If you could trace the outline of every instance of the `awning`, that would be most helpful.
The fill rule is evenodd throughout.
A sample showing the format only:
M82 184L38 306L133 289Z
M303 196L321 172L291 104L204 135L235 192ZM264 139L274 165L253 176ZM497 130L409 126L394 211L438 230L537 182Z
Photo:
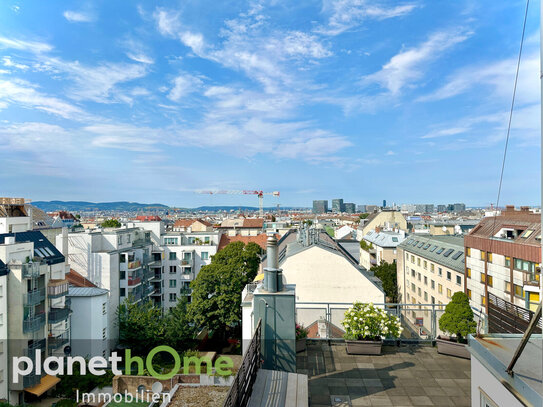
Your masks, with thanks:
M263 274L258 274L253 281L255 282L262 281L264 278L264 274L262 273Z
M40 383L32 387L26 388L24 390L35 395L39 397L40 396L60 382L60 378L54 376L46 375L41 378Z

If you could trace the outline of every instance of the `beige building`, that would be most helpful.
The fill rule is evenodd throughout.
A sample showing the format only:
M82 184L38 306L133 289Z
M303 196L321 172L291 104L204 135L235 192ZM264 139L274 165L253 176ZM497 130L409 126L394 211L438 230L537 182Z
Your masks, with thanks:
M397 257L397 246L405 240L405 232L381 231L371 231L366 235L364 236L361 242L360 253L360 265L367 270L374 266L382 263L383 262L392 263L396 261Z
M213 225L205 220L199 219L178 219L174 224L173 231L178 232L209 232L213 231Z
M243 236L257 236L264 232L264 219L260 218L241 218L237 219L227 219L222 222L218 230L225 233L229 236L234 236L238 235Z
M446 305L456 291L464 291L464 246L462 237L452 236L429 236L411 236L398 246L397 270L398 290L399 302L407 304L426 304L430 305L419 310L413 309L405 314L408 320L414 325L418 323L427 332L431 332L432 321L430 312L431 304ZM437 328L437 320L441 314L439 310L435 320ZM443 309L438 306L437 310Z
M389 230L395 229L400 230L407 231L407 222L403 214L400 211L384 210L383 211L370 214L359 227L357 231L357 240L361 240L366 235L377 228Z

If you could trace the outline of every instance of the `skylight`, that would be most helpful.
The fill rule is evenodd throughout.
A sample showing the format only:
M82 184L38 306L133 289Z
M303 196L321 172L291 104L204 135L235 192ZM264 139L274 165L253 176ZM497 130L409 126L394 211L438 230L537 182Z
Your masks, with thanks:
M454 249L448 249L443 255L444 257L448 257L450 254L454 252Z
M461 251L457 251L452 257L453 260L457 260L462 254L462 252Z
M419 243L418 248L422 248L422 247L424 244L424 242L420 242L420 245Z
M437 250L436 254L440 254L446 249L442 248L439 248L439 250Z
M427 250L430 246L430 244L428 244L424 246L424 250Z
M435 245L429 250L431 252L436 251L434 250L438 247Z

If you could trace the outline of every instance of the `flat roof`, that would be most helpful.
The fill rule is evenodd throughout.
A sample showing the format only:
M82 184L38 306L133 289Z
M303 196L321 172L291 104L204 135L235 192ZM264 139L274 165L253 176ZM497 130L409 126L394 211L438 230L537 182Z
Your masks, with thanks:
M515 365L513 377L508 374L506 370L522 338L522 334L489 334L479 338L469 335L469 350L502 384L518 398L520 396L534 405L540 405L543 394L543 368L542 364L543 354L542 347L543 343L541 334L533 334L524 349Z

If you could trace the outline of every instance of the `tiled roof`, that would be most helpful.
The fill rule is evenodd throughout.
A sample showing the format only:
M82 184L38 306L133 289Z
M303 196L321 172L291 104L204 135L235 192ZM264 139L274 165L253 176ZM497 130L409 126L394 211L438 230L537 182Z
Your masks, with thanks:
M77 287L97 287L96 285L86 278L74 270L70 268L70 272L65 275L66 278L70 284L71 285Z
M439 264L459 272L464 273L464 263L465 259L464 252L464 238L459 236L450 236L414 235L409 237L397 247L409 253L415 254L426 259Z
M194 219L179 219L175 221L174 226L176 228L187 228L191 226L194 222Z
M230 243L240 241L246 244L252 242L258 244L262 249L266 250L267 240L268 236L265 232L256 236L228 236L224 234L221 237L217 251L220 251ZM279 239L281 235L276 234L277 239Z
M72 297L90 297L103 295L108 293L108 290L100 288L94 287L75 287L71 286L73 287L69 287L69 292L67 296Z
M47 264L56 264L64 262L65 258L55 246L39 231L28 231L24 232L0 234L0 244L5 244L5 237L15 237L15 241L18 243L27 242L33 242L34 246L34 250L33 257L42 257Z
M144 222L147 221L161 221L161 219L159 216L155 215L140 215L136 217L136 220Z

